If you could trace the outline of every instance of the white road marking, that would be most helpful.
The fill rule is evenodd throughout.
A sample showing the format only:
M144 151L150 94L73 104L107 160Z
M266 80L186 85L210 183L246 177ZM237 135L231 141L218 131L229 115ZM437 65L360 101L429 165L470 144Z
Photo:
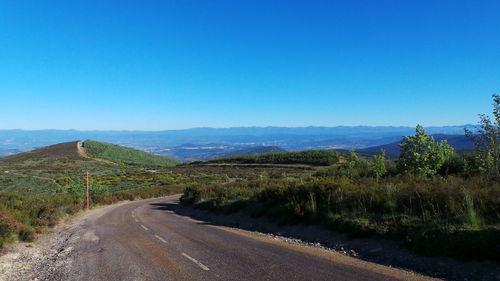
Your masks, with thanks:
M142 225L141 226L142 228L147 231L148 230L149 230L146 226Z
M138 220L134 218L134 221L138 223L139 221Z
M182 255L196 264L201 268L206 271L210 270L209 269L208 267L204 265L200 262L190 256L185 253L182 253Z
M167 241L161 237L157 235L154 235L155 237L156 238L162 242L165 243L167 243Z

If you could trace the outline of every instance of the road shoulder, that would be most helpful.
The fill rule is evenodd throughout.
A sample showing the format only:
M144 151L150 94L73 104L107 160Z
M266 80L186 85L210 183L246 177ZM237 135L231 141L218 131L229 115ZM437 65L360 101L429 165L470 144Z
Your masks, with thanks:
M178 206L170 210L179 215L210 224L215 227L220 227L230 231L236 231L248 236L265 241L273 241L277 243L287 243L290 247L299 246L303 249L319 248L332 254L354 258L356 264L361 265L365 262L382 266L386 268L397 268L423 275L448 280L487 280L496 281L500 280L500 266L492 261L477 262L473 261L461 261L445 257L429 257L419 256L406 249L401 242L379 238L354 238L331 231L323 227L311 225L280 225L264 218L254 218L239 213L227 215L219 214L184 206Z
M94 209L69 218L40 236L38 240L32 243L20 242L15 243L2 250L0 257L0 280L5 281L44 280L61 280L61 273L71 266L69 256L73 249L71 244L76 242L79 238L75 234L80 231L86 220L94 220L111 210L117 207L131 202L128 201Z

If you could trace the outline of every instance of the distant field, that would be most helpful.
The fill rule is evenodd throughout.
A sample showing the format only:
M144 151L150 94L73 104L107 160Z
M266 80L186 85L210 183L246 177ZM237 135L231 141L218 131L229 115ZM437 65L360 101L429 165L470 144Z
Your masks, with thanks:
M251 164L205 164L201 163L197 164L181 165L167 169L167 170L177 174L196 175L222 175L231 178L260 178L264 176L273 178L284 177L294 177L314 172L316 171L315 167L300 165L302 166L284 165L260 164L255 165Z
M335 164L339 162L341 158L341 153L329 150L306 150L308 151L286 152L270 153L254 155L236 156L224 158L208 161L208 163L228 163L251 164L300 164L320 166L327 166Z

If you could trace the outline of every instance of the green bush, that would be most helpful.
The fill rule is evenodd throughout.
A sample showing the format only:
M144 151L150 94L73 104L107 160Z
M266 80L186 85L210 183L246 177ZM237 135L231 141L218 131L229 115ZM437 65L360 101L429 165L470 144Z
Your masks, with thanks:
M0 247L1 247L8 242L12 241L12 237L18 227L19 223L14 219L7 215L7 210L4 208L0 208Z
M35 240L35 232L33 229L27 228L22 228L19 232L18 234L19 240L27 242L31 242Z
M378 178L383 176L387 174L387 164L385 160L385 152L382 151L380 154L373 156L373 160L369 161L362 157L358 156L358 154L352 150L351 150L343 163L317 171L314 175L321 177L334 177L338 178L343 177L351 178L373 177Z

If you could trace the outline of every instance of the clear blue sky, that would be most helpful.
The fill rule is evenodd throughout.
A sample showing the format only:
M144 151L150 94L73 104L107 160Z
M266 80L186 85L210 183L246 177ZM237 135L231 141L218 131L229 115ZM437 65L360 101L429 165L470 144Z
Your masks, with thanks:
M446 125L475 123L478 113L491 112L491 93L500 92L500 1L416 1L404 0L382 1L295 1L291 0L165 1L26 1L0 1L0 129L130 129L153 130L199 127L265 126L354 125Z

